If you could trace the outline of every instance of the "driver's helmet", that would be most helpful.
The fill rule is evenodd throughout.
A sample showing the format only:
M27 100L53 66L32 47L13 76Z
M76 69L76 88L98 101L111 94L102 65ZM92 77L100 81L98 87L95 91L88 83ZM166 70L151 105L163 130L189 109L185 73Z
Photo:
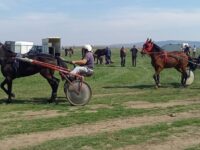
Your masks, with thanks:
M82 47L85 49L86 49L91 52L92 50L92 46L88 44L87 44Z

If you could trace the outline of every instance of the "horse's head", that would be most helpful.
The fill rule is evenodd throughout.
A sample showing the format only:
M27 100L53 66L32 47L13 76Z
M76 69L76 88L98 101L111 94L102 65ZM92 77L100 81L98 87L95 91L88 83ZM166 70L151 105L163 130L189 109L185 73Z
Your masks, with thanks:
M141 52L143 54L148 54L152 52L153 50L154 43L153 43L151 39L147 39L145 43L143 44L143 48Z
M15 55L17 54L11 51L11 50L7 48L7 46L1 43L0 44L0 61L1 65L3 62L8 60L9 58L17 56Z

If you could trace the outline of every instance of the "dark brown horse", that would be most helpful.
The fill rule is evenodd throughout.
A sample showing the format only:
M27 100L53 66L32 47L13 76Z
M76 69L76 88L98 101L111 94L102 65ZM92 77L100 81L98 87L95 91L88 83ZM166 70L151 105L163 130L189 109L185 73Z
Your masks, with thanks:
M57 100L57 91L59 83L59 79L57 79L54 75L54 70L53 70L36 65L34 65L30 63L16 60L15 57L16 59L17 54L8 49L5 45L1 44L0 45L0 59L1 71L2 73L5 78L3 82L1 83L1 87L3 90L8 96L7 103L10 103L15 95L12 91L12 84L13 80L17 78L22 77L33 75L37 73L39 73L47 80L50 85L52 89L51 97L49 101L49 102L53 102L54 100L57 104L56 98ZM52 56L48 54L37 53L34 53L30 54L26 54L26 57L36 60L44 62L55 65L59 64L58 63L57 59ZM7 89L6 87L5 85L7 85Z
M71 48L65 48L65 56L69 56L70 57L74 54L74 50L70 47Z
M150 40L146 39L148 40L144 43L142 53L144 54L148 54L151 58L151 63L155 70L155 74L153 76L154 79L156 84L156 88L160 86L160 72L165 68L174 68L182 74L181 81L182 86L184 86L185 88L187 78L188 76L186 70L187 70L188 62L189 58L188 57L184 52L178 51L167 52L162 49Z
M94 52L93 56L94 54L94 61L97 60L96 63L97 65L99 60L100 64L104 63L103 62L103 56L107 55L106 54L106 49L105 48L103 49L98 49Z

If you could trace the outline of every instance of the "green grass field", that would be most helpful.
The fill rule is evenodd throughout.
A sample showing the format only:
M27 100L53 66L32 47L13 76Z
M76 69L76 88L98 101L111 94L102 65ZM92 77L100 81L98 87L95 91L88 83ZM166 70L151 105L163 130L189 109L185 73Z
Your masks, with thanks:
M12 104L4 104L7 96L1 89L0 92L0 149L34 149L49 150L60 149L73 150L81 149L85 150L98 149L102 150L107 149L142 149L142 147L149 147L169 143L171 139L177 139L181 142L187 141L183 145L182 149L200 149L200 128L200 98L200 71L196 70L194 83L186 88L180 88L180 74L174 69L166 69L161 74L161 81L162 87L156 90L152 76L154 71L150 63L151 59L147 56L143 57L138 53L137 67L132 67L131 62L130 51L126 59L126 67L120 67L119 49L112 49L112 60L114 63L110 65L95 65L95 73L92 77L84 79L90 84L93 94L91 101L85 106L78 107L70 106L65 97L63 90L64 82L60 82L58 93L59 101L58 105L48 103L47 101L50 96L50 87L44 78L38 74L30 77L21 78L14 80L13 87L13 91L16 96ZM74 56L69 59L80 59L80 51L77 49ZM178 140L174 143L174 147L178 145ZM4 80L0 74L0 81ZM190 138L194 142L188 142ZM39 140L33 137L42 138ZM58 72L55 76L59 77ZM138 119L139 121L133 122Z

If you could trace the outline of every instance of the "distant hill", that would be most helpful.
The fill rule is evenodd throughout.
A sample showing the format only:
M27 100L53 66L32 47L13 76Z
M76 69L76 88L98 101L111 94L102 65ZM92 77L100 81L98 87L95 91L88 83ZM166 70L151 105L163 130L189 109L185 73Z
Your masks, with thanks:
M167 40L165 41L154 41L155 43L161 47L162 47L166 45L173 44L177 44L179 45L183 43L189 43L189 44L192 48L194 45L198 48L200 48L200 41L192 41L176 40ZM139 43L135 43L119 44L115 44L109 45L109 47L114 48L121 48L123 46L127 48L130 48L134 45L136 45L136 47L140 47L141 48L143 46L144 42L137 42Z

